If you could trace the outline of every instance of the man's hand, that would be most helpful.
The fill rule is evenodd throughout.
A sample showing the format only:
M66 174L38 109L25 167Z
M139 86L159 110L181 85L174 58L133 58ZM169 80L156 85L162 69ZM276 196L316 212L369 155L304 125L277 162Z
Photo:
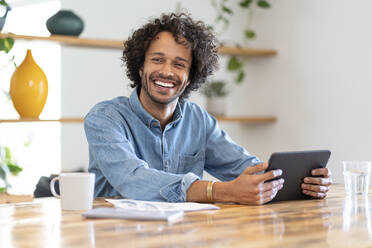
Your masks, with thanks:
M260 205L268 202L272 200L280 189L283 187L284 179L279 179L268 182L265 181L276 178L282 174L282 170L275 170L260 174L255 173L263 172L268 166L267 162L258 165L246 168L244 172L238 177L230 182L230 192L232 197L232 201L238 203L245 204L249 204Z
M312 170L312 175L315 176L323 176L321 177L308 177L304 178L304 182L301 186L302 189L304 194L311 196L315 198L325 198L327 195L328 190L329 192L329 187L332 183L331 175L331 171L327 168L319 168L321 169L316 169Z

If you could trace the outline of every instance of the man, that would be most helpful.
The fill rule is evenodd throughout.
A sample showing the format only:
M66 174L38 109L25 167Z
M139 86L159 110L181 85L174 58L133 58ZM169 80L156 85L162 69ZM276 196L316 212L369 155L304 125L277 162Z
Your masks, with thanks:
M215 38L202 22L196 22L184 14L178 15L170 14L151 21L136 31L126 42L122 59L126 64L128 77L132 82L133 91L130 97L120 97L97 104L88 114L85 119L85 129L90 151L90 160L89 171L96 174L95 196L121 196L134 199L176 202L188 201L207 202L233 202L243 204L263 204L272 200L283 185L283 179L274 179L283 173L279 170L264 172L268 165L260 161L230 139L225 132L218 127L216 120L196 104L186 101L190 92L199 88L216 69L218 60L217 49ZM306 178L302 187L305 194L319 198L325 197L331 182L329 169L318 169L313 171L313 175L320 175L324 177ZM215 183L201 180L204 169L222 181Z

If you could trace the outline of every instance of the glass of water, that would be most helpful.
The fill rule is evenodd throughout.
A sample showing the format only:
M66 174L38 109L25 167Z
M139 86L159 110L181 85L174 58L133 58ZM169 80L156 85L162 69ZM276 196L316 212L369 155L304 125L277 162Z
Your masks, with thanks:
M369 182L370 173L371 169L371 162L369 161L344 161L342 162L343 166L343 173L345 182L345 186L346 194L350 195L359 194L368 194Z

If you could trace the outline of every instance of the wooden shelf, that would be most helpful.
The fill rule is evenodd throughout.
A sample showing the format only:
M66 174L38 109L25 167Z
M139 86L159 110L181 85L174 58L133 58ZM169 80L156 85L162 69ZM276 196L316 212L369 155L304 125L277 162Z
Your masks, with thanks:
M272 116L229 116L231 117L223 116L215 116L215 117L218 121L227 122L235 122L247 124L264 123L272 123L276 122L276 117Z
M255 116L249 117L237 116L233 117L219 116L214 117L219 121L227 122L231 122L246 123L246 124L250 123L254 124L255 123L273 123L276 121L276 117L270 116ZM73 123L83 123L84 119L79 117L74 118L73 116L72 118L50 119L25 118L19 119L0 119L0 123L13 123L32 122L52 122Z
M73 123L82 123L84 119L79 117L77 118L70 118L52 119L46 119L30 118L12 119L0 119L0 123L13 123L32 122L54 122Z
M10 37L16 40L41 41L47 41L56 42L65 45L85 47L105 48L112 49L122 49L125 41L115 40L97 39L85 38L81 38L73 36L53 35L46 37L37 36L19 35L14 34L10 33L0 33L0 38ZM228 47L219 47L219 54L234 55L257 56L272 56L277 54L277 51L272 49L255 49Z
M47 41L56 42L64 45L79 46L86 47L107 48L118 49L122 49L123 47L123 41L111 40L95 39L83 38L79 38L74 36L54 35L47 37L36 36L18 35L10 33L0 33L0 38L3 38L10 37L16 40L39 41Z
M272 49L261 49L245 48L227 47L220 47L218 52L221 54L230 55L235 55L254 56L273 56L277 54L277 51Z

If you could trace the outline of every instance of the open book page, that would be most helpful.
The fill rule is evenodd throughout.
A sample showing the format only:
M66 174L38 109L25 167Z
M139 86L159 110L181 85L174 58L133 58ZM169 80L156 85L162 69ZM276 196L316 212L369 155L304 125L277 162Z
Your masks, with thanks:
M182 219L183 215L184 215L184 211L170 211L148 210L129 210L118 208L95 208L87 211L81 214L86 218L114 218L123 219L146 220L165 220L169 222L173 222Z
M188 212L189 211L212 210L216 210L220 208L216 206L211 204L205 204L190 202L173 203L165 202L142 201L137 200L123 199L104 199L114 205L117 209L118 208L129 210L150 210L155 211L153 210L164 211L175 211L175 210Z

